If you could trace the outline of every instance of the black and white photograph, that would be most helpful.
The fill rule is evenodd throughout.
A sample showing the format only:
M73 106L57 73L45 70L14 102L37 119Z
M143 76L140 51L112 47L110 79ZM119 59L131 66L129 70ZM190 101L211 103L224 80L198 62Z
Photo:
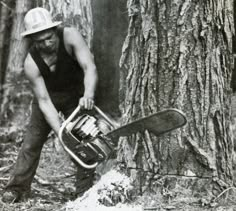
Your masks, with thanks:
M0 0L0 211L236 211L236 28L236 0Z

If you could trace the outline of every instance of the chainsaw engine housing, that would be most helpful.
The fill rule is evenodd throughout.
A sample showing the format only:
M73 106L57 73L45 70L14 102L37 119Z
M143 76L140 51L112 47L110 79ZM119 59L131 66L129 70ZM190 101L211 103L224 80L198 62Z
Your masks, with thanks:
M100 118L86 114L81 115L73 119L73 121L69 122L65 128L62 134L62 138L65 144L71 151L76 156L86 164L90 164L96 162L101 162L109 158L114 151L115 146L111 139L106 136L106 132L107 133L112 130L112 126L108 122L102 118Z

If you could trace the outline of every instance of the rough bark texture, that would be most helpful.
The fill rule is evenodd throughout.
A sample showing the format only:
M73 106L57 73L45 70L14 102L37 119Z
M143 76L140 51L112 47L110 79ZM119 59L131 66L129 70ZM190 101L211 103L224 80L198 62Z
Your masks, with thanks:
M230 122L231 109L230 104L230 81L232 66L232 33L233 29L232 10L233 6L231 0L221 1L204 0L199 1L183 0L170 1L156 0L128 0L129 26L127 38L123 46L121 61L122 70L120 83L121 109L124 123L165 108L177 108L186 113L188 124L184 128L158 138L147 132L143 134L137 134L128 138L122 138L120 142L118 159L127 168L139 187L142 193L149 183L153 189L157 188L159 175L172 175L203 179L211 184L218 184L220 188L232 184L232 162L233 146Z
M235 33L236 35L236 30L234 26L233 46L233 50L234 60L234 67L232 75L231 86L234 93L236 92L236 38ZM236 1L234 1L233 8L234 14L233 18L234 16L234 25L236 22ZM234 113L236 114L235 111Z
M2 1L1 0L0 9L0 102L2 101L3 87L3 85L6 73L6 68L9 51L9 47L11 39L10 38L12 26L12 20L14 12L15 6L15 2L11 1L6 2Z
M5 75L6 63L7 59L6 58L7 53L8 55L8 51L6 50L9 46L10 41L9 37L11 30L12 24L8 24L11 23L13 12L14 6L13 1L9 1L7 5L5 2L1 2L0 7L0 87L2 88L3 83Z
M22 79L23 62L26 55L27 46L27 42L21 38L20 34L23 30L23 19L25 12L29 10L32 5L31 1L23 0L17 0L16 5L15 12L13 18L13 26L10 34L11 40L9 48L5 50L6 54L4 58L5 62L7 61L5 73L4 84L3 96L1 108L1 121L2 125L9 126L13 125L14 123L25 123L28 116L26 111L29 109L29 105L31 94L27 90L28 85L26 81ZM19 125L24 126L24 124Z

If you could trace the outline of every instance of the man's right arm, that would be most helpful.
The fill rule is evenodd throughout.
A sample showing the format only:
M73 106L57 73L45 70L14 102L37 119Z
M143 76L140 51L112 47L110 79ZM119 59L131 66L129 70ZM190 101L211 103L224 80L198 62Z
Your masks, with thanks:
M59 131L60 127L60 121L58 113L50 98L44 80L39 71L31 56L29 55L28 55L25 61L24 65L24 69L26 77L28 78L31 84L34 94L36 97L38 101L39 107L48 123L57 135Z

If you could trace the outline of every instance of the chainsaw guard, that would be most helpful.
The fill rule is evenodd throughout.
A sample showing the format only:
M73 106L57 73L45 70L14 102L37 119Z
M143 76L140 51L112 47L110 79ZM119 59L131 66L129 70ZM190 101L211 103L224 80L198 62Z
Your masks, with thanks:
M113 152L115 147L113 142L105 134L109 132L114 127L104 118L97 118L93 116L86 114L80 114L80 105L75 110L62 125L59 132L59 139L63 147L76 162L83 167L89 169L95 168L99 163L109 158L109 157ZM103 113L100 117L106 114Z

